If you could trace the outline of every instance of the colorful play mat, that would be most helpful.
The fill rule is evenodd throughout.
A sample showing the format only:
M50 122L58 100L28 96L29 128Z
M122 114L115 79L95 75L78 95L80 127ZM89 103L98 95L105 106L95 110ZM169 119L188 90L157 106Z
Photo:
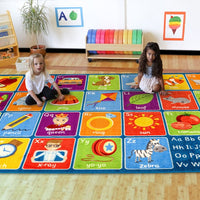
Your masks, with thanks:
M0 75L0 173L7 173L164 173L187 172L200 172L200 74L164 74L165 89L169 92L165 97L158 94L146 94L140 90L130 88L135 82L137 74L97 74L77 75L51 74L60 88L68 88L70 92L63 101L51 100L44 103L42 107L26 105L25 100L27 94L24 75Z

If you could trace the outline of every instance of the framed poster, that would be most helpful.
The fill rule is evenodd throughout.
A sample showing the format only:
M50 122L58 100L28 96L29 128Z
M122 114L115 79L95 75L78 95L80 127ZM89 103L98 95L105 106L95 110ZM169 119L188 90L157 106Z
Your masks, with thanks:
M55 8L56 17L57 27L82 27L83 25L83 21L82 8L80 7L57 7L59 8Z
M165 12L164 17L164 25L163 40L184 40L185 26L185 17L186 13L184 12Z

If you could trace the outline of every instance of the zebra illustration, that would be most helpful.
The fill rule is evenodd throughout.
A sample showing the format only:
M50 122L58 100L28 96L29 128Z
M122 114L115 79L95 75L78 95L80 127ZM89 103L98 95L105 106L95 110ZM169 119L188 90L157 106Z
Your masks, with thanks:
M153 154L153 150L155 152L162 152L167 150L167 148L161 145L158 138L157 140L155 139L151 139L148 143L145 150L133 150L132 149L131 154L128 158L130 159L133 155L133 151L134 152L136 157L135 160L136 164L137 162L141 162L140 158L144 158L146 157L148 158L148 162L152 162L151 155Z

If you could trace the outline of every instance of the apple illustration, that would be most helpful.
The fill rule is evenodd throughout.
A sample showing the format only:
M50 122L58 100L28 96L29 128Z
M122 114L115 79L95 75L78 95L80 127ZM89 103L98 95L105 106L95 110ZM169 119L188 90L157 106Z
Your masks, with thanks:
M17 81L17 77L8 77L10 78L6 78L0 79L0 88L6 87L6 86L16 82Z
M72 11L69 16L71 20L76 20L77 18L77 13L74 11Z

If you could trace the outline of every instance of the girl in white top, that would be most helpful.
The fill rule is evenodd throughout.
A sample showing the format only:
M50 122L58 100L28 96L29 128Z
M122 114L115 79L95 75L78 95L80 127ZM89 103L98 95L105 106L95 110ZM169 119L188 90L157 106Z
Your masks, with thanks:
M43 56L40 54L32 54L30 57L30 68L28 72L26 73L25 80L26 89L28 90L28 94L26 98L26 104L29 105L37 104L38 106L42 106L43 104L42 102L45 100L56 99L56 98L61 101L65 98L64 94L69 94L69 90L68 89L64 89L60 90L58 86L54 81L52 77L50 76L46 70L45 66L45 62ZM50 89L47 85L48 82L52 84L55 89Z
M139 88L146 93L151 93L158 92L162 95L166 95L167 93L164 88L163 73L163 66L162 61L160 55L160 50L158 44L154 42L148 42L142 53L139 62L138 77L138 84L132 87L136 89Z

